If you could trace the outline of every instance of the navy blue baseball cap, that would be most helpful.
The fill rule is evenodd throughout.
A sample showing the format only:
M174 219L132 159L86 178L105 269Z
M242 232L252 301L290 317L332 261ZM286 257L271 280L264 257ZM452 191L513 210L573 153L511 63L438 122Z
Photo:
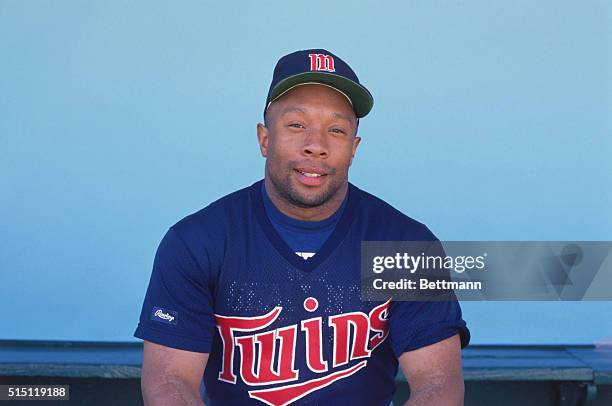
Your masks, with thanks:
M357 118L363 117L369 113L373 105L373 98L369 91L360 83L357 76L347 63L332 53L324 49L310 49L297 51L282 57L277 63L274 70L272 82L269 89L264 114L270 104L288 91L299 85L314 83L330 86L346 96L353 108Z

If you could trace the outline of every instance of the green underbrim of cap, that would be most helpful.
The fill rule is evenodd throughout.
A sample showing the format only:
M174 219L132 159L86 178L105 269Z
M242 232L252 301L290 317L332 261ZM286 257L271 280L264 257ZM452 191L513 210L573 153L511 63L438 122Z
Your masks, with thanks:
M353 81L342 76L331 73L307 72L291 76L279 82L273 89L270 98L270 102L276 99L286 91L292 87L303 83L312 82L325 84L334 87L347 95L351 101L357 118L361 118L367 115L373 107L373 98L369 91L361 85Z

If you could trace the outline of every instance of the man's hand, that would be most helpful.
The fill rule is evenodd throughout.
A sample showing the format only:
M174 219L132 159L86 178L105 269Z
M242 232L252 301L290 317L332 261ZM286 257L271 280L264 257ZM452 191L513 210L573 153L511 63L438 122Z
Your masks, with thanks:
M405 352L399 358L400 365L410 387L410 397L405 406L459 406L463 405L464 395L464 384L461 363L461 348L459 336L456 335L434 344L411 351Z
M165 405L200 406L204 404L200 397L199 388L209 354L193 352L175 349L156 344L145 340L144 342L141 387L145 406Z

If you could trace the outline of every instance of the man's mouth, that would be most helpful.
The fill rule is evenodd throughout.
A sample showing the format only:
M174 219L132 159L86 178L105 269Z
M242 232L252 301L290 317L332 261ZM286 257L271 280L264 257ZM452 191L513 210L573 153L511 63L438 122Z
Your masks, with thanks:
M320 185L322 181L327 175L327 174L324 170L320 168L310 167L302 167L298 168L294 168L294 171L298 173L302 183L309 186L316 186Z
M323 176L325 176L325 174L321 174L317 173L307 172L296 169L297 172L307 177L315 178Z
M310 177L318 177L327 175L326 170L325 172L322 168L312 167L299 167L294 170L305 176Z

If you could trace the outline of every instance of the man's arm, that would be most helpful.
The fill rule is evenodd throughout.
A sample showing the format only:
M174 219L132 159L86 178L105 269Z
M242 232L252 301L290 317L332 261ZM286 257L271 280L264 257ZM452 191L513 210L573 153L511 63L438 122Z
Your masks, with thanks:
M145 340L144 343L141 385L145 406L167 405L174 406L180 406L205 405L200 397L199 388L209 354L180 350L156 344Z
M410 387L410 397L405 406L423 406L427 405L444 406L463 406L464 392L464 384L461 363L461 347L459 335L455 335L434 344L403 353L398 360Z

